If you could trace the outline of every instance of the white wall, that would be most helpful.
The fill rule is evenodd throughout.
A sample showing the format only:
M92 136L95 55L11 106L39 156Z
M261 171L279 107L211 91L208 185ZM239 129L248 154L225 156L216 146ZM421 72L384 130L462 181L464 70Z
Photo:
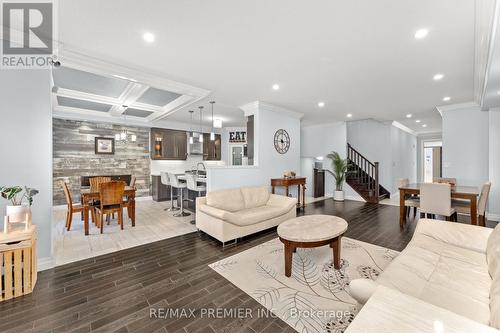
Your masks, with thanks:
M246 186L250 186L269 185L271 178L281 177L286 170L293 170L300 174L300 144L301 140L300 125L300 117L295 113L263 103L255 102L246 109L254 111L255 149L255 166L229 167L216 167L208 169L208 173L207 186L209 191ZM285 154L279 154L274 147L274 134L279 129L284 129L289 133L291 141L289 151ZM295 197L296 191L290 191ZM278 193L283 193L281 188Z
M0 148L1 161L0 166L0 185L25 185L38 189L41 193L35 197L32 209L34 222L38 229L38 248L39 266L42 267L50 260L51 254L52 204L52 123L50 89L50 72L46 70L2 70L0 76L0 116L1 124L0 139L1 143ZM0 216L4 217L6 201L0 198Z
M492 183L492 186L490 192L488 210L489 214L495 214L496 220L500 220L500 109L496 109L494 110L490 110L489 115L489 178Z
M362 155L372 162L379 162L379 183L394 195L397 194L397 182L399 178L409 178L411 182L415 182L417 178L417 140L416 136L400 129L394 126L390 123L384 123L370 119L354 121L347 122L347 142Z
M396 127L391 126L391 144L392 172L391 177L392 183L390 191L394 194L398 192L398 179L405 178L409 178L410 183L415 183L417 179L417 137Z
M309 197L313 195L313 167L317 157L325 157L322 162L324 169L332 170L331 161L324 156L334 151L338 152L342 157L346 158L347 131L345 122L338 122L329 124L301 127L301 175L307 177L307 188L306 193ZM332 196L335 189L335 180L331 174L325 173L325 195ZM345 183L344 190L346 198L358 200L364 200Z
M443 112L443 177L452 177L457 178L457 183L462 185L479 186L489 178L489 166L488 162L489 148L489 116L488 112L481 112L478 108L472 107L473 108L457 109Z

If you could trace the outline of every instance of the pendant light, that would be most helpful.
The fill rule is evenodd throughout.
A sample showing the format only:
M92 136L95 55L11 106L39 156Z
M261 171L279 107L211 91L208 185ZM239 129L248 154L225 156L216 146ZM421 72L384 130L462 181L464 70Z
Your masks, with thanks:
M210 140L213 141L215 140L214 125L214 114L213 109L215 101L210 101L211 107L212 123L212 127L210 135Z
M201 143L203 142L203 138L202 125L202 116L203 108L204 108L203 106L199 106L200 114L200 125L199 142Z
M192 110L187 111L190 113L190 126L189 139L189 143L192 144L194 143L193 132L192 127L193 119L193 115L194 111Z
M126 115L123 115L124 119L124 127L120 133L116 134L115 135L115 141L117 141L125 144L126 143L129 141L129 133L127 127L127 120ZM134 134L130 134L130 141L132 142L136 142L137 140L137 136Z

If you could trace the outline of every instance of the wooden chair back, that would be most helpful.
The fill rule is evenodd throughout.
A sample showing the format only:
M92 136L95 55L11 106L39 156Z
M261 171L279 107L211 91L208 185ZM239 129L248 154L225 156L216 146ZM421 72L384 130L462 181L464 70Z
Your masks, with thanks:
M99 188L100 184L111 181L111 177L93 177L89 179L91 192L92 191L99 191Z
M478 202L478 215L483 216L485 216L486 206L487 206L488 198L491 186L491 182L484 182L481 192Z
M71 194L69 190L68 186L66 182L61 180L60 183L63 188L67 205L68 205L68 207L72 206L72 199Z
M137 180L136 176L132 175L131 178L129 186L131 187L135 187L136 181Z
M99 192L101 208L105 206L116 205L123 205L123 199L125 187L125 182L121 181L111 181L109 182L104 182L99 185Z

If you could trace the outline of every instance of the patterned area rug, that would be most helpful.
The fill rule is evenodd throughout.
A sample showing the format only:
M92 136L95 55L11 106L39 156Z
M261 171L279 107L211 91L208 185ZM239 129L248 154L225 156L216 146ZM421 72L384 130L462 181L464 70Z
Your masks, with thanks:
M334 269L332 259L332 249L327 246L311 249L298 249L293 256L292 276L288 279L284 274L284 248L278 238L255 247L215 263L208 265L213 269L256 300L299 332L343 332L354 318L358 311L356 302L349 294L349 284L351 280L359 278L375 279L400 252L344 237L342 240L341 267L338 271Z

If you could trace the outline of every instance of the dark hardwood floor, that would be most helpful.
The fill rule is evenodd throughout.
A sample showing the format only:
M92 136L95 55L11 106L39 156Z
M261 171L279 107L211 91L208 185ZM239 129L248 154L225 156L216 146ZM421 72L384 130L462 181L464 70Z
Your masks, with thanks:
M236 245L223 250L220 243L202 233L193 233L54 268L40 273L35 290L31 295L0 303L0 332L217 332L291 332L295 331L278 318L258 318L254 317L214 319L200 314L201 308L219 308L234 309L240 307L256 310L263 309L256 301L206 266L206 265L277 237L274 229L244 239ZM331 199L307 205L303 214L330 214L343 217L350 223L346 236L401 251L411 238L416 222L412 218L403 231L399 229L398 219L399 207L347 201L338 204ZM150 308L167 308L197 309L195 318L163 319L150 319Z

